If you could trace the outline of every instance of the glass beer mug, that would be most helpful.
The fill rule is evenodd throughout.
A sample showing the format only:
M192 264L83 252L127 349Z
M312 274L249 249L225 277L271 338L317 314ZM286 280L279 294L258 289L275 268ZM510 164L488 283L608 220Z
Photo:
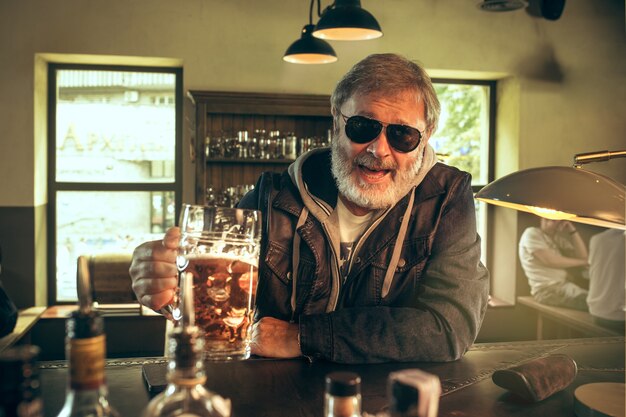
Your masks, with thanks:
M253 316L258 278L258 266L262 225L260 211L232 208L202 206L184 204L180 216L181 239L177 259L177 265L180 280L192 280L195 323L200 329L205 339L205 358L209 360L223 360L246 359L250 356L250 328ZM174 303L186 303L182 297ZM182 311L175 305L173 311Z

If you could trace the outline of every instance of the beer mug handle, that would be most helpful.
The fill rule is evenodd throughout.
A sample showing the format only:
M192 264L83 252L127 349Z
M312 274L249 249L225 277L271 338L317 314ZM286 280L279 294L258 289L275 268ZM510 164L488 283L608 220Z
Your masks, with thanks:
M172 301L172 303L165 306L158 311L161 314L167 319L172 321L176 324L182 317L181 310L179 304L176 294L175 297Z
M170 303L159 310L159 313L176 324L179 322L183 314L181 304L181 293L180 295L181 287L182 275L188 261L185 257L179 254L176 259L177 269L177 283L172 301Z

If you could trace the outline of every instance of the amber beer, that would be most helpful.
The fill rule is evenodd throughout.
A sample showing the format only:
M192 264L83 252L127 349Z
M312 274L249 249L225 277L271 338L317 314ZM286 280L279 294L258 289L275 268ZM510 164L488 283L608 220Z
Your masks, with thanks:
M188 262L184 270L187 279L191 273L193 280L193 287L196 325L201 329L205 338L205 352L207 359L244 359L249 357L249 328L251 323L258 279L257 261L253 259L247 259L227 254L212 255L206 254L194 254L186 256Z

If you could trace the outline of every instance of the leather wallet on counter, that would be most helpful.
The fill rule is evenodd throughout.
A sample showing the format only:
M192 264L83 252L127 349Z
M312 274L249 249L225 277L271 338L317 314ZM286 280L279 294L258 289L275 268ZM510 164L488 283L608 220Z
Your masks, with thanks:
M540 401L565 388L571 384L576 376L577 372L577 365L575 361L567 355L558 354L554 354L538 358L514 367L508 369L495 371L492 376L493 382L497 385L530 402L535 402Z

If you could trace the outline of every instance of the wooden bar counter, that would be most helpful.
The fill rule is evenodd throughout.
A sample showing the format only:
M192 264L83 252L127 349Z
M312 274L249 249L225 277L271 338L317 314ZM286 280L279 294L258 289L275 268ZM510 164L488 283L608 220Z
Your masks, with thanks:
M233 401L232 417L320 417L323 412L324 378L327 373L337 370L356 371L362 378L363 411L374 413L386 409L386 382L389 372L401 369L416 368L438 375L442 383L443 394L441 399L439 417L465 417L548 416L552 417L573 416L573 392L579 385L594 382L624 382L624 337L610 337L526 342L477 344L459 361L448 363L393 363L362 365L340 365L322 361L310 363L305 359L285 360L252 359L239 362L207 362L207 388ZM578 363L578 375L569 387L538 403L526 403L517 399L492 382L491 375L496 370L509 368L535 358L554 353L566 354ZM138 417L150 398L165 385L165 358L160 358L108 359L106 367L111 402L124 417ZM67 370L65 361L41 362L42 387L46 416L54 417L63 404Z

